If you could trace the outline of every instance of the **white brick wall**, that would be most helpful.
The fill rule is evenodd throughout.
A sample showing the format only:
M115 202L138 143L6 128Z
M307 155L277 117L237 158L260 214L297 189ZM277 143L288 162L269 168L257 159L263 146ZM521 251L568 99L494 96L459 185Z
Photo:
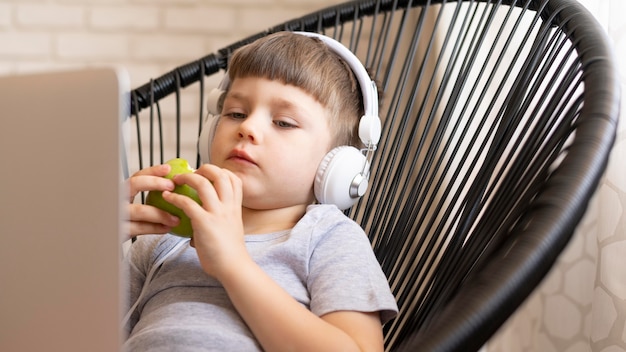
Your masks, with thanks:
M134 5L118 6L110 5L96 7L91 9L88 20L92 28L96 29L116 31L123 30L128 30L140 32L143 31L152 31L158 29L160 24L160 9L156 6Z
M234 41L282 22L340 2L339 0L103 0L0 0L0 75L99 65L119 65L125 67L130 75L132 87L136 87L174 68L212 52Z
M164 26L169 30L185 33L202 32L215 32L219 33L236 31L238 26L237 9L227 6L209 6L204 7L185 7L168 9L164 14Z
M184 64L194 61L247 36L316 10L339 3L342 0L0 0L0 75L95 66L122 66L129 73L131 88L136 88ZM181 97L182 135L182 156L195 161L199 103L197 85L184 90ZM174 156L174 122L175 98L161 100L160 108L164 116L166 159ZM136 171L136 144L131 142L131 168ZM221 75L212 75L205 81L208 87L217 86ZM148 131L149 120L141 118L143 131ZM144 142L144 153L149 148Z
M77 5L71 5L48 3L20 3L15 9L15 22L19 27L37 29L66 28L75 29L84 27L86 23L85 14L86 10L83 6Z

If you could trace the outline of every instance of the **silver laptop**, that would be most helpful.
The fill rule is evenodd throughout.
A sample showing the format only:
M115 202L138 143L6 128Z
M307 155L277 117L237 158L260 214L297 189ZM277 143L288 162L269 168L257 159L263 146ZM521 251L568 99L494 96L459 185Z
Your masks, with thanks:
M122 190L120 156L121 151L120 133L121 119L127 106L128 80L124 71L104 68L48 73L0 77L0 239L0 351L118 351L121 339L120 327L122 295L120 271L123 207L121 203Z

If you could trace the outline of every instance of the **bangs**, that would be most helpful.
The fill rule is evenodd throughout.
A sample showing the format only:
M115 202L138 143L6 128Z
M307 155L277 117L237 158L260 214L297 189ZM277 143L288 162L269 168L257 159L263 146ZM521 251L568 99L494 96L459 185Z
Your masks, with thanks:
M331 105L330 97L332 89L328 90L328 82L332 82L333 75L337 77L335 68L328 66L329 54L334 58L334 54L326 50L320 50L320 46L325 49L325 45L304 36L296 35L286 40L280 37L273 37L269 40L244 47L231 58L229 73L232 82L235 78L257 77L280 82L284 84L298 87L310 94L319 102L325 106Z
M358 121L364 112L362 94L356 78L348 64L319 39L288 32L279 32L259 39L238 49L230 59L228 72L231 83L237 78L258 77L296 87L304 91L325 107L329 114L329 120L336 145L350 145L361 146L358 137Z

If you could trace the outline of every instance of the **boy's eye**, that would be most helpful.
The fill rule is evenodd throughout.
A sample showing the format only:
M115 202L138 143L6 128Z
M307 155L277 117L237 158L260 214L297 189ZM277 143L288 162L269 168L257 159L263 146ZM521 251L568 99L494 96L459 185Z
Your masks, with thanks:
M291 128L295 127L295 125L285 121L279 120L274 121L274 122L278 127L285 128Z
M235 119L245 119L246 117L247 116L243 113L235 112L231 112L224 115L226 116Z

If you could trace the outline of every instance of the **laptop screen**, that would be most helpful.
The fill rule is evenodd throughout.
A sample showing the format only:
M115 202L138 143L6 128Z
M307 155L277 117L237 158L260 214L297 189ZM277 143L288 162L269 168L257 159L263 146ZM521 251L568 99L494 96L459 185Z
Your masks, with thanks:
M120 328L122 293L120 272L123 214L122 198L124 193L121 178L121 121L127 107L128 79L123 71L106 68L0 77L0 234L3 243L0 247L0 351L118 351L121 340Z

